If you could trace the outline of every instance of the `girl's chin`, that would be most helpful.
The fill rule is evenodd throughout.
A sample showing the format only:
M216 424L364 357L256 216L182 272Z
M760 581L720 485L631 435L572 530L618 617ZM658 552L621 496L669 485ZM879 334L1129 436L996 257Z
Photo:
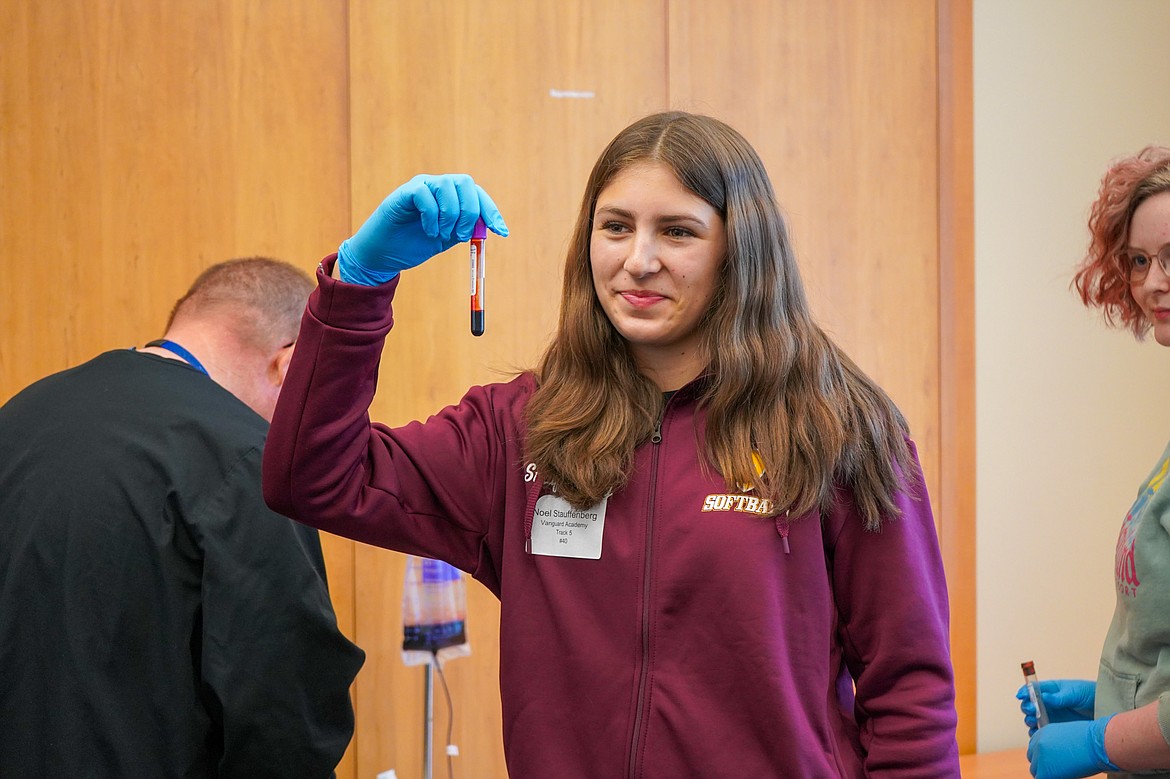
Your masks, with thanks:
M1152 333L1155 341L1162 346L1170 346L1170 322L1154 322L1152 329Z

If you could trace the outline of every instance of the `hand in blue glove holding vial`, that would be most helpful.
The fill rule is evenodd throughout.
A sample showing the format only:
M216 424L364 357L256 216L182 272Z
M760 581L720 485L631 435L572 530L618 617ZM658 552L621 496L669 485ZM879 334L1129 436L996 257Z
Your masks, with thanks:
M508 229L500 212L491 198L468 174L425 175L416 176L392 192L377 208L358 231L341 245L338 255L338 275L347 283L375 286L388 282L400 272L417 266L434 256L471 238L477 220L482 219L488 228L500 236L507 236Z
M1048 721L1054 723L1076 722L1093 719L1096 687L1096 682L1085 680L1045 680L1034 683L1035 689L1047 714ZM1027 685L1020 687L1015 696L1021 701L1020 708L1024 715L1025 723L1029 729L1029 736L1034 735L1038 727L1037 712L1028 694Z

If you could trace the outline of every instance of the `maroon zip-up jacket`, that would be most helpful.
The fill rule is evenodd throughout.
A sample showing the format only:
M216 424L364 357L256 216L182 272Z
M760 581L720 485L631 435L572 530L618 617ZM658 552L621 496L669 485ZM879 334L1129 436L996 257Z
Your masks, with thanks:
M370 544L447 561L480 581L501 599L500 664L504 749L510 775L519 779L625 777L895 777L899 779L958 777L953 678L948 649L948 603L935 530L921 475L915 471L912 495L897 496L902 516L868 533L847 491L840 490L831 514L763 517L760 502L701 465L705 418L692 384L669 399L658 436L637 448L627 487L609 497L603 509L583 518L536 501L551 492L524 456L522 410L534 387L530 376L470 389L460 403L420 422L389 430L368 420L397 281L376 288L343 284L327 276L333 257L322 263L264 453L264 492L271 507L309 525ZM601 540L597 559L533 553L550 548L543 533L575 528ZM386 377L384 392L410 380L405 370ZM564 526L540 522L567 516Z

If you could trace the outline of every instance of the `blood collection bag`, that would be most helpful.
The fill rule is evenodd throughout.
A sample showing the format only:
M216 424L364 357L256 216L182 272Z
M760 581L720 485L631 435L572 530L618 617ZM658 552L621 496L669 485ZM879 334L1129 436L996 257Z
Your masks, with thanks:
M452 658L469 655L470 651L466 630L466 588L462 572L443 561L407 555L402 607L403 619L403 660L406 665L415 665L438 661L442 663Z

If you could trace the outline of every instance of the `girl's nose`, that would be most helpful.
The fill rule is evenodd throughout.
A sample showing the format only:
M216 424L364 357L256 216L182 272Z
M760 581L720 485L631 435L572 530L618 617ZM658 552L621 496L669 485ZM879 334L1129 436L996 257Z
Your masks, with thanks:
M652 236L637 234L630 245L630 250L624 263L624 269L632 276L637 278L652 274L661 268L661 263L658 256L658 247Z

